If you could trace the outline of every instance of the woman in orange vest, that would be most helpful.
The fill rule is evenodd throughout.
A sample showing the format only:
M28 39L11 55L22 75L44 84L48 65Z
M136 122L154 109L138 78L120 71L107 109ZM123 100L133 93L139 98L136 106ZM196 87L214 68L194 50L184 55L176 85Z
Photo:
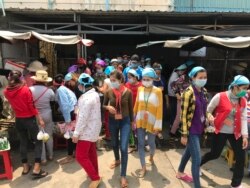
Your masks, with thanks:
M248 138L247 115L247 102L245 98L250 83L247 77L240 75L234 76L234 81L229 85L229 90L216 94L211 101L207 108L208 114L208 119L211 125L214 125L215 129L215 133L212 140L211 151L205 154L202 158L201 165L202 165L211 160L217 159L220 155L225 145L227 140L228 140L234 152L236 161L231 184L231 188L242 188L241 183L244 173L245 150L248 145Z

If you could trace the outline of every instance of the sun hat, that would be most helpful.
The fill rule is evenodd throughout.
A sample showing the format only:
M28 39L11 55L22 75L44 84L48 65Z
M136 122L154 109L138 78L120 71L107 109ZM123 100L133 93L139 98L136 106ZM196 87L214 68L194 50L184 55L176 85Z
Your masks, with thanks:
M183 64L179 66L174 70L178 71L181 71L187 69L187 65L185 64Z
M31 62L27 68L27 70L29 70L31 72L35 72L39 70L47 70L47 68L48 67L44 66L43 65L40 61L34 60L36 61Z
M249 79L246 77L242 75L238 75L236 76L235 76L233 81L229 86L229 90L232 86L239 85L249 85L250 83Z
M94 81L94 79L89 75L85 73L82 73L79 77L78 82L80 83L78 84L84 85L84 87L88 85L92 85Z
M77 65L73 65L69 67L67 71L69 72L67 73L72 72L76 72L78 68L78 66Z
M117 62L118 64L118 60L114 58L115 59L111 59L111 63Z
M204 70L206 69L200 66L196 66L198 67L194 67L189 73L188 76L191 78L193 78L196 73L200 71Z
M142 72L142 77L159 78L158 77L155 72L153 68L145 68Z
M139 75L134 69L130 69L128 72L128 73L133 75L139 79Z
M30 77L36 81L41 82L51 82L52 80L52 78L50 77L48 77L48 73L44 70L39 70L35 72L37 73L35 74L37 75Z

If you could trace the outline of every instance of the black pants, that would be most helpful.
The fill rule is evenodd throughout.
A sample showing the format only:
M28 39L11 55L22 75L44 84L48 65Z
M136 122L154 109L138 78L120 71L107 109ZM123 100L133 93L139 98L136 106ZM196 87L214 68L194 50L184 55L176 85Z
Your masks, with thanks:
M242 149L242 137L240 137L237 141L236 139L234 135L235 134L228 134L221 133L217 134L214 134L211 147L211 151L205 154L202 158L201 165L202 165L211 160L218 159L225 145L227 140L228 140L234 152L235 158L236 161L231 184L232 187L236 187L240 185L242 181L244 174L245 151L245 150Z
M172 126L174 121L176 117L177 107L177 99L176 97L168 96L169 98L170 112L170 125Z
M41 140L37 140L37 135L39 131L39 128L37 124L35 116L30 118L16 118L16 124L15 126L19 135L20 139L20 151L22 163L27 163L28 161L27 152L28 154L28 142L29 136L35 145L35 163L39 163L41 162L42 146L42 142Z
M68 155L73 155L73 153L76 148L76 144L72 142L72 141L71 137L70 140L69 138L67 142L68 146L67 148L68 152ZM74 111L71 111L70 116L71 114L71 120L74 121L76 117L75 116Z

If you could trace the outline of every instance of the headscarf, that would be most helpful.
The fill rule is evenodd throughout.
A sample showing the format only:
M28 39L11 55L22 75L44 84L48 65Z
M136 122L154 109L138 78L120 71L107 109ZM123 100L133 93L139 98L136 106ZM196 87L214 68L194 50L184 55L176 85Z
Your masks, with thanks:
M238 85L249 85L250 83L249 79L246 77L242 75L237 75L236 77L235 75L233 82L230 84L228 89L231 89L233 86Z
M200 71L204 71L202 70L206 71L204 70L206 69L200 66L196 66L198 67L194 67L189 73L188 76L191 78L193 78L196 73Z

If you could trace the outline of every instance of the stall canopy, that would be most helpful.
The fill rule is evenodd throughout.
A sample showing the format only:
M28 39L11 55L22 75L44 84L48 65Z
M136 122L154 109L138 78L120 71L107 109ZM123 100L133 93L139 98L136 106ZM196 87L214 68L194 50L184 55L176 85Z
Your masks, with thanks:
M20 40L29 40L33 38L43 41L56 44L71 45L79 43L84 45L86 46L90 46L95 42L93 41L88 39L84 39L78 35L65 35L67 36L61 35L54 35L40 34L36 32L33 31L24 33L16 33L8 31L0 31L0 42L13 43L14 43Z
M173 48L179 48L187 50L196 50L201 48L205 46L208 46L220 48L231 49L246 48L250 46L250 37L244 37L226 38L222 38L210 36L202 35L193 37L187 38L185 38L177 40L166 40L164 44L164 47Z

